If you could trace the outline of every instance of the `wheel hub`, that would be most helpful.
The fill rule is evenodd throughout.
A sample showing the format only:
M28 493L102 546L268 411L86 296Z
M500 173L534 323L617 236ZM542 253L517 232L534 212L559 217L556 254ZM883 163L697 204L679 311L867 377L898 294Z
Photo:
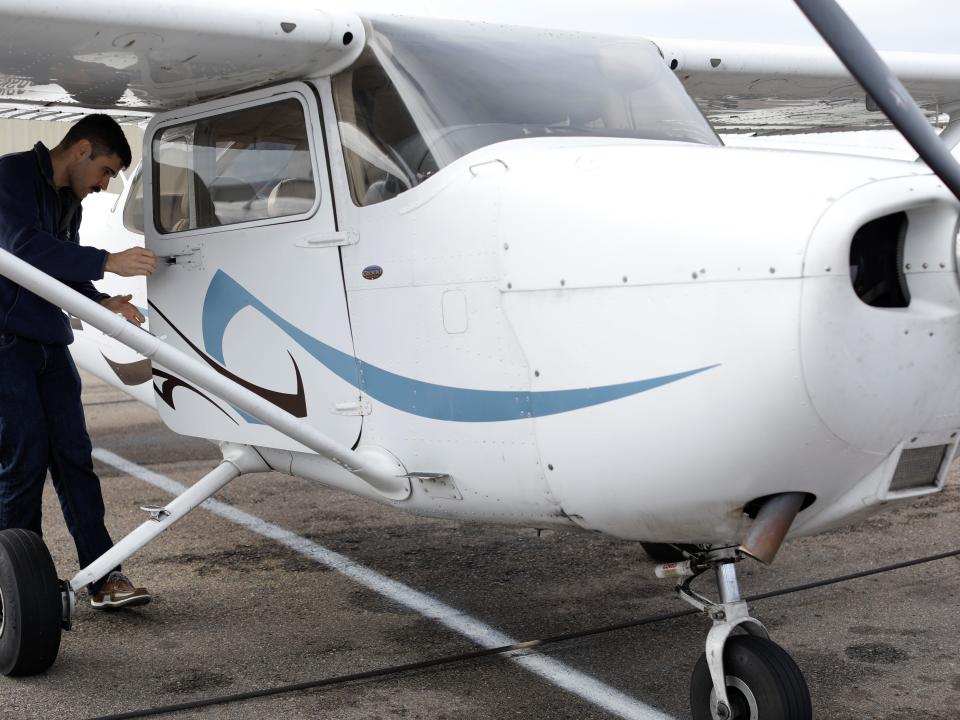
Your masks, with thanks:
M738 677L727 675L725 681L728 691L728 698L730 702L730 714L724 716L717 712L716 691L711 689L710 702L712 720L758 720L759 712L756 698L748 686Z
M0 588L0 637L4 636L3 635L5 623L4 620L4 601L3 597L2 588Z

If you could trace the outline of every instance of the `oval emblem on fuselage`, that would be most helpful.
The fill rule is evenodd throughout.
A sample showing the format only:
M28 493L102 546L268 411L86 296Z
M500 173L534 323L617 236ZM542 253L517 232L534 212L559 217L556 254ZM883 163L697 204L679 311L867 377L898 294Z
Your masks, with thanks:
M362 274L363 278L369 280L373 280L377 279L382 276L383 272L382 267L376 265L372 265L363 269Z

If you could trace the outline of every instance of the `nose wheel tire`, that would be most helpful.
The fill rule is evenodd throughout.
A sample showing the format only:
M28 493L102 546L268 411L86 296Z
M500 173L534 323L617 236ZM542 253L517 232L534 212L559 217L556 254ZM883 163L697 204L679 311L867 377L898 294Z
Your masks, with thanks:
M39 536L26 530L13 529L0 531L0 673L7 676L22 676L39 674L48 669L56 659L60 645L63 608L61 592L54 564L48 550Z
M715 694L705 654L700 657L694 669L691 684L691 706L693 720L812 720L812 710L808 686L799 668L787 652L771 640L751 635L736 635L729 638L724 649L724 670L731 713L727 719L711 711Z

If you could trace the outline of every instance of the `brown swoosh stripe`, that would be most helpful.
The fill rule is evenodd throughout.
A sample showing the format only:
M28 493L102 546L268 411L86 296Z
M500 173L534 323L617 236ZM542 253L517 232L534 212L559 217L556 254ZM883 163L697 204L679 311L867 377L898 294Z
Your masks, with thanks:
M293 393L285 393L261 387L232 373L201 350L192 342L174 325L154 303L148 301L148 305L184 340L191 349L218 373L230 379L271 403L297 417L301 418L306 417L307 413L304 386L299 368L292 354L288 351L295 371L297 383L297 391Z
M162 385L159 388L155 382L153 386L156 393L171 409L176 410L173 395L174 390L180 386L195 393L209 402L222 412L229 419L236 425L240 423L218 404L205 394L180 378L160 370L153 370L153 375L163 379Z
M142 384L151 380L153 374L150 360L144 359L129 363L120 363L111 359L101 352L101 355L117 376L124 384L130 386Z

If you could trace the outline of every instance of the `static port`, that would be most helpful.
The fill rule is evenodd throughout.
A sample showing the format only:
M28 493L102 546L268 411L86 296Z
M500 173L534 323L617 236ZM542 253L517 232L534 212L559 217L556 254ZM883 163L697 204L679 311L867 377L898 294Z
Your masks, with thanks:
M906 212L899 212L870 221L859 229L853 239L850 252L850 275L854 290L863 302L874 307L889 308L900 308L910 306L910 296L904 271L904 247L908 223Z

